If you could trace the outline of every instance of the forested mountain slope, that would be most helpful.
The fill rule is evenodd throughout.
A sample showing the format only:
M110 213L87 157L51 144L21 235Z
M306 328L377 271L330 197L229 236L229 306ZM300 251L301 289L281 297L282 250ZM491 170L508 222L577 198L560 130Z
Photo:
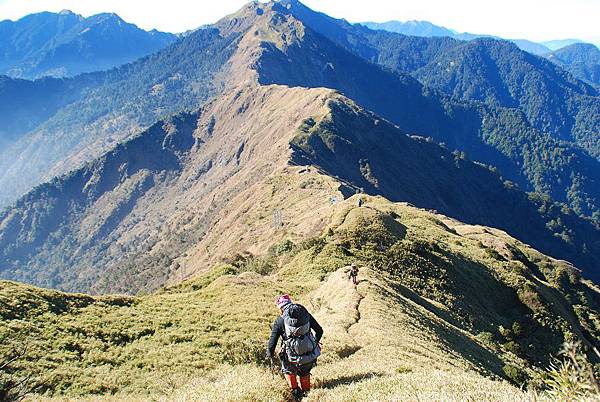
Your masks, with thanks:
M582 43L576 43L564 47L544 55L547 59L559 65L580 79L587 81L593 84L600 85L600 49L592 44Z
M196 109L221 86L216 75L233 52L237 34L222 36L216 28L197 30L161 52L124 66L105 72L82 75L65 81L68 98L57 105L52 104L52 95L48 96L46 89L48 80L37 80L31 83L23 82L40 101L44 111L41 116L33 104L27 102L27 92L18 93L13 102L26 104L20 113L12 113L5 118L10 127L19 126L19 114L32 116L34 129L19 136L18 140L0 150L0 206L5 206L35 185L76 168L113 147L121 140L150 125L161 118L185 109ZM0 99L8 101L12 93L8 89L0 92Z
M426 88L410 76L383 70L323 38L274 2L264 5L253 3L221 22L218 38L236 38L218 57L227 57L225 89L204 108L165 119L78 170L36 188L0 215L0 265L3 277L69 290L133 292L152 289L202 270L225 257L222 250L252 250L267 241L248 233L270 226L269 216L248 215L248 209L270 193L265 188L290 185L278 179L282 166L299 163L318 166L340 182L329 188L332 193L339 186L345 196L359 189L436 210L468 222L499 227L555 257L567 259L582 269L587 277L597 279L600 233L597 225L547 198L523 193L501 177L510 169L510 161L485 143L485 135L512 130L534 136L537 132L515 111L452 100ZM305 219L326 207L331 193L318 192L320 209L313 210L315 193L306 192L289 217L303 234L320 230L319 222ZM489 167L470 161L455 148L498 161L502 174ZM451 150L427 140L406 137L414 133L443 139ZM236 224L236 220L260 225L258 229ZM337 88L343 95L322 87ZM400 129L382 118L399 123ZM216 30L201 33L217 36Z
M236 250L255 249L273 238L263 232L273 224L269 216L251 212L253 205L273 204L271 191L292 192L285 219L298 234L319 231L323 222L306 217L324 211L337 187L346 196L362 187L366 192L415 203L473 223L492 223L557 257L568 259L584 270L585 275L595 279L600 233L596 226L551 201L532 198L502 182L498 174L426 140L410 138L404 132L331 90L259 84L277 78L296 79L316 86L323 77L314 75L313 65L306 62L291 64L305 66L304 75L288 68L287 59L278 61L284 49L291 58L300 43L310 48L310 33L298 20L280 13L276 5L266 5L260 15L252 4L229 28L246 30L229 64L229 74L243 84L229 88L197 113L180 115L159 123L85 167L33 190L0 216L3 277L71 290L134 292L141 289L155 289L170 280L176 280L202 270ZM283 168L289 164L318 165L339 182L330 185L318 184L319 191L294 192L295 182L280 178ZM408 76L405 84L394 74L380 72L402 90L413 87L422 100L421 113L437 113L444 108L420 93L421 86ZM369 103L358 80L357 92L345 91ZM334 44L319 53L336 57ZM347 80L349 76L340 66L338 79ZM316 64L320 60L309 53L302 53ZM331 57L333 67L345 65Z
M499 168L504 177L516 182L525 190L541 192L567 204L581 215L599 217L597 175L599 111L598 98L594 89L576 80L553 65L520 51L508 43L491 40L480 40L468 43L446 38L416 38L383 31L374 31L314 12L296 1L285 1L278 4L287 13L291 13L312 29L360 57L400 72L412 72L423 81L466 100L477 99L490 105L517 108L523 113L491 110L489 114L504 116L493 119L502 123L478 133L478 138L459 139L454 128L447 129L447 135L439 135L440 128L422 130L423 120L414 124L375 107L373 103L364 105L409 131L432 137L437 141L466 152L472 158ZM213 38L204 31L192 34L197 36L196 45L189 41L175 46L178 61L173 61L167 50L147 63L135 64L144 67L129 69L95 80L90 99L73 103L12 147L4 147L2 168L0 205L5 205L34 185L71 169L109 149L115 143L160 117L184 108L193 108L206 97L206 89L212 86L211 77L228 56L217 57L215 65L200 67L209 70L201 79L188 76L199 69L183 67L192 54L202 54L202 42ZM456 66L446 72L434 70L456 55L460 55L465 68ZM107 107L100 107L99 101L109 95L117 100ZM448 127L463 124L438 120L428 125ZM429 98L439 98L442 105L448 103L439 93L429 91ZM221 22L215 28L230 40L225 26ZM520 66L514 71L504 69L508 63ZM29 163L33 165L23 178L24 166ZM120 96L123 87L132 98ZM212 58L200 59L201 63L212 62ZM18 119L9 123L13 126L20 126ZM57 147L55 138L67 147ZM530 125L538 131L532 131L522 125ZM155 69L161 74L147 74ZM98 111L90 116L86 110ZM77 112L81 109L85 110L81 117ZM527 76L526 85L520 85ZM235 17L229 22L236 25ZM335 83L327 83L338 89Z
M499 112L489 109L491 114L505 114L495 119L502 122L503 129L479 132L482 141L494 152L482 153L463 148L474 159L497 166L503 174L526 189L548 194L555 199L565 202L582 215L599 217L598 162L600 151L600 98L596 89L578 80L560 68L545 60L520 50L513 44L492 39L480 39L469 42L458 41L450 38L418 38L382 31L375 31L315 12L295 0L286 0L281 3L287 12L295 16L310 28L356 55L398 72L409 72L431 88L437 88L459 99L480 101L489 106L517 109ZM412 132L411 127L376 108L368 104L368 107ZM500 158L489 158L494 153L502 155L506 163L497 162ZM430 133L438 141L447 141L443 137ZM535 129L517 128L524 124Z

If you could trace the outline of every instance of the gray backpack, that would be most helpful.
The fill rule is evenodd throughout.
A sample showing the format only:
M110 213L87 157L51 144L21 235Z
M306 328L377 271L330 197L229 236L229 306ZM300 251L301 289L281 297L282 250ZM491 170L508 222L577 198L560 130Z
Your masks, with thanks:
M310 316L308 312L302 305L296 304L291 304L284 309L283 316L286 337L285 344L285 349L289 361L296 364L301 365L307 364L315 361L320 354L320 348L310 328Z

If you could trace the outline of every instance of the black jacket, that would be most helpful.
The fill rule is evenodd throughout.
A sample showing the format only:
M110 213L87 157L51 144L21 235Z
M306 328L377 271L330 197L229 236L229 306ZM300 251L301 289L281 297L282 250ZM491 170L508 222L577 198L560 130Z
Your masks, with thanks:
M282 316L280 316L273 322L272 330L267 349L267 354L270 358L274 355L276 347L280 337L285 341L286 339L284 323L284 320ZM322 337L323 333L323 329L311 314L309 312L310 320L310 327L315 333L315 337L318 343Z

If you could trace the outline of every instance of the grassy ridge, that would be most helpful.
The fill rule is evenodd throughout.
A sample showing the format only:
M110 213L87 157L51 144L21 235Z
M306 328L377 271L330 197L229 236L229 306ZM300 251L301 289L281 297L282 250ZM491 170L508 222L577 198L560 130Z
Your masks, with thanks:
M16 376L31 373L45 384L40 391L50 395L114 395L118 399L191 397L197 393L223 395L230 399L280 400L286 389L281 381L271 379L262 359L264 345L276 313L272 304L274 295L286 291L308 306L325 328L324 355L315 373L318 388L313 393L314 400L392 398L518 400L527 396L499 379L535 386L541 382L550 354L556 354L563 340L576 337L598 345L598 291L578 278L576 270L564 263L548 258L497 230L467 225L425 211L370 196L365 206L357 209L354 197L336 206L324 236L296 244L286 242L274 245L266 256L231 257L230 262L196 279L152 295L140 297L92 297L59 293L3 281L0 290L2 353L6 353L12 341L29 343L27 358L15 364ZM358 288L351 287L343 268L356 259L363 267ZM244 385L255 377L265 384L262 391L255 385Z

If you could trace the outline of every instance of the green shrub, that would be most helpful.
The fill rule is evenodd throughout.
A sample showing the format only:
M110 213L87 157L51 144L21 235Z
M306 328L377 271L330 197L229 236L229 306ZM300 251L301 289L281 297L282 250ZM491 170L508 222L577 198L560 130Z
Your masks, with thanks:
M255 272L261 275L268 275L272 273L277 267L277 263L276 259L269 257L257 257L250 260L242 267L240 272Z
M520 355L521 351L520 347L518 343L514 341L509 341L507 342L502 344L502 348L508 352L514 353L516 355Z
M287 239L282 242L274 245L269 248L268 254L278 256L284 255L284 254L292 252L295 248L295 245L291 240Z
M244 272L255 272L261 275L267 275L272 273L277 267L277 259L274 255L260 256L255 256L248 252L238 253L232 257L225 259L226 263L234 267L237 274Z
M496 343L495 343L493 334L490 332L482 332L477 335L478 340L486 346L490 348L495 349L496 347Z
M411 368L403 366L399 366L401 367L397 367L395 371L399 374L408 374L412 372L413 371Z
M500 254L495 250L491 248L486 248L485 251L486 254L489 258L500 261L506 261L506 259Z
M515 337L519 338L522 334L522 329L521 325L517 322L514 322L512 326L512 332Z
M526 372L521 368L513 364L507 364L503 366L503 371L507 378L519 386L524 384L526 382L527 378Z
M233 342L221 345L221 351L222 361L233 365L246 364L253 364L261 366L266 366L271 363L265 358L265 347L264 340L260 340L248 340L241 342Z
M321 252L327 243L326 240L320 237L314 237L301 242L298 246L299 251L311 250L314 256Z

